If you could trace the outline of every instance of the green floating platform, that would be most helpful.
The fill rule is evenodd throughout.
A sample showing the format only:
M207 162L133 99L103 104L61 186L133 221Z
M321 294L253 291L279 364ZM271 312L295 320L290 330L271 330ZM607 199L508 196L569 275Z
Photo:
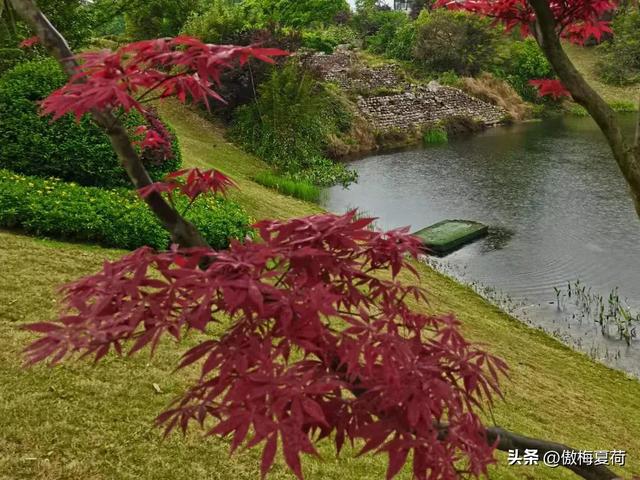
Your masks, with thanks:
M464 220L445 220L415 232L414 235L420 238L427 249L438 255L445 255L461 247L462 246L486 235L488 231L488 226L477 222Z

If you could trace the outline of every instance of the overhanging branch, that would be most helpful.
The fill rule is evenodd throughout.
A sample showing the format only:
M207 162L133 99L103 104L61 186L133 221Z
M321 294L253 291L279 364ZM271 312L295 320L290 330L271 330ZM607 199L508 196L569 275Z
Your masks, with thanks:
M538 439L527 437L513 433L499 427L492 427L486 429L487 439L490 444L497 442L497 449L506 452L510 450L518 450L522 451L526 449L536 450L539 456L543 457L545 453L554 452L558 454L559 458L563 458L563 452L575 452L576 454L580 451L565 445ZM612 480L621 478L605 465L560 465L570 470L582 478L588 480Z
M562 444L541 439L532 438L517 434L496 426L485 428L486 440L489 445L494 445L497 450L505 452L512 450L524 451L526 449L536 450L540 457L544 457L544 453L553 452L558 454L559 458L563 458L563 452L573 452L577 455L581 451ZM614 480L621 478L605 465L558 465L570 470L580 477L586 480ZM346 369L335 356L328 367L335 372L350 386L349 390L354 396L359 397L365 393L367 389L361 388L359 378L351 381L345 378ZM434 427L439 431L438 438L442 440L446 439L449 431L449 424L435 424ZM323 356L315 355L320 361L325 362Z

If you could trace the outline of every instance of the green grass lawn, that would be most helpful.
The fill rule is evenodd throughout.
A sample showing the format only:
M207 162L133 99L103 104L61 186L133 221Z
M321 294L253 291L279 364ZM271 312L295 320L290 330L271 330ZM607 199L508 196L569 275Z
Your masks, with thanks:
M576 67L596 91L610 104L623 103L631 103L637 107L640 96L640 84L627 86L616 86L607 84L600 80L597 74L596 67L599 57L599 49L592 47L584 47L566 42L562 45Z
M29 479L110 479L259 479L259 451L244 452L229 458L226 441L203 437L195 428L185 438L176 433L163 442L159 431L152 427L152 419L186 386L193 372L171 373L186 345L165 344L152 359L145 353L130 359L110 358L96 366L79 361L51 369L41 366L26 370L21 367L20 351L34 337L18 328L25 322L52 319L56 306L55 287L99 268L105 258L115 258L123 252L82 245L41 240L10 232L0 232L0 422L0 480ZM499 311L467 288L444 277L425 266L420 266L422 282L430 292L431 310L457 313L469 338L486 345L489 350L507 360L511 368L511 379L504 382L505 400L496 404L492 415L500 426L520 433L563 442L582 449L625 449L628 453L627 477L640 471L640 383L596 363ZM287 217L317 212L319 207L284 196L249 181L252 175L267 168L263 163L230 145L216 128L191 111L172 105L161 108L176 130L189 165L214 166L235 177L242 190L234 195L256 217ZM346 480L384 479L385 461L380 457L355 458L348 449L336 460L329 442L321 445L322 460L306 458L303 465L308 479ZM491 470L491 479L545 479L576 478L564 470L526 467L506 467L506 455L498 454L498 466ZM279 461L271 478L292 479ZM400 478L410 478L407 471Z

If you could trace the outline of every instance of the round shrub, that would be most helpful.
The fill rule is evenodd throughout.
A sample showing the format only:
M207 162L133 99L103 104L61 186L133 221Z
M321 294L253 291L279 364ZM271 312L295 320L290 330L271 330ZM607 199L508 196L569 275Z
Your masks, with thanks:
M500 33L491 23L488 19L464 12L441 9L437 9L432 12L423 11L418 20L419 26L416 34L415 57L422 62L427 69L437 72L453 71L460 75L474 76L491 66L497 51L497 45Z
M146 0L137 2L130 2L125 13L126 31L133 38L137 40L175 36L179 34L182 28L191 15L198 11L200 2L196 0Z
M530 80L535 79L554 78L554 73L551 66L534 39L527 39L522 41L514 41L509 45L505 60L501 66L496 72L499 76L505 79L518 93L522 98L528 101L538 101L539 97L537 89L528 84Z
M405 13L398 11L387 11L381 10L373 12L372 17L373 28L375 32L365 38L365 43L367 48L374 53L384 54L395 39L398 31L405 28L411 22Z
M26 174L44 177L56 177L86 185L109 187L130 185L129 181L114 152L107 136L87 116L78 123L69 115L54 122L49 118L40 116L38 102L66 83L66 76L53 58L22 63L5 73L0 80L0 167ZM158 158L158 151L147 150L142 153L143 160L153 178L157 180L167 173L179 169L181 162L180 154L176 138L168 128L169 139L172 143L172 154L167 158ZM123 116L123 121L130 131L146 121L137 112Z
M206 11L199 15L194 15L187 21L183 27L182 33L196 37L208 43L221 43L238 44L241 40L240 38L245 31L253 28L257 21L256 14L239 3L230 2L229 0L211 0Z
M357 33L348 26L341 25L333 26L323 27L325 28L306 30L302 32L302 45L303 47L319 51L329 54L333 52L336 47L343 44L354 46L357 44Z
M397 30L387 46L385 51L385 55L391 58L407 61L413 60L414 47L416 39L416 27L415 22L411 22L402 26Z

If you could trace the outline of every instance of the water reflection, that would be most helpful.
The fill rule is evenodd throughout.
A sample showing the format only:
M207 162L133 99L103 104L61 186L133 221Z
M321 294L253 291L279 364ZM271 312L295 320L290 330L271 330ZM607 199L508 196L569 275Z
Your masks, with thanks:
M327 191L325 207L339 212L355 205L380 218L379 225L385 229L409 224L415 230L448 218L461 218L479 221L491 225L491 233L484 240L455 252L441 261L455 270L463 271L467 281L490 286L510 297L516 303L525 305L519 313L560 336L597 356L609 357L608 362L640 373L640 353L630 353L615 340L607 340L592 326L561 314L548 305L555 299L553 288L578 279L606 297L617 286L632 307L640 308L640 221L636 215L624 181L600 132L589 118L565 118L489 130L481 135L452 142L448 145L370 157L352 162L359 175L359 183L346 190L338 186ZM633 129L632 116L623 120Z

